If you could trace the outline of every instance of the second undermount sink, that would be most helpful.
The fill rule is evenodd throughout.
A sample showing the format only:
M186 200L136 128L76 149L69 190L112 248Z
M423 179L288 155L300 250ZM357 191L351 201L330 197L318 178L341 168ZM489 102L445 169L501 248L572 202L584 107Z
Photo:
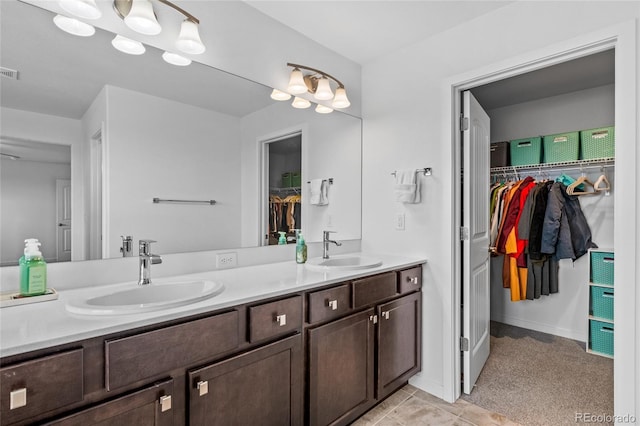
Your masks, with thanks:
M134 283L121 286L119 290L86 299L79 299L71 300L67 303L66 307L69 312L80 314L95 315L134 314L175 307L198 302L218 295L225 289L223 284L207 280L194 279L181 281L161 282L140 286Z
M335 255L337 256L332 256L328 259L318 258L309 259L306 265L309 269L321 271L342 270L352 270L373 268L382 265L382 260L375 258L366 256L352 255Z

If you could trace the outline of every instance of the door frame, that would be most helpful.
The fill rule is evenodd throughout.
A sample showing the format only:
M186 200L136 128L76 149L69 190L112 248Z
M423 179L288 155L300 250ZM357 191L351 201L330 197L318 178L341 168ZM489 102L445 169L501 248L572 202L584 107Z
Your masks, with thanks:
M451 234L453 243L451 247L452 252L451 273L452 278L449 333L445 332L444 366L445 370L443 398L452 402L459 398L461 393L461 364L460 360L462 263L460 235L462 201L461 180L462 161L460 122L462 92L478 86L609 49L615 48L615 120L617 141L630 141L616 144L616 176L625 177L616 180L618 193L624 193L625 197L616 197L614 217L614 238L616 249L615 275L620 281L635 284L616 287L614 314L617 318L635 319L616 324L614 343L614 415L636 415L636 410L640 405L639 396L637 355L640 351L638 336L637 317L635 311L640 293L634 289L640 277L640 266L636 265L636 260L640 254L637 243L640 227L635 214L639 189L636 169L637 149L634 142L640 138L637 120L638 112L637 50L636 21L629 21L584 35L466 73L447 79L444 87L449 93L449 109L452 115L448 117L447 129L450 133L452 162L451 177L453 185L452 209L453 215Z

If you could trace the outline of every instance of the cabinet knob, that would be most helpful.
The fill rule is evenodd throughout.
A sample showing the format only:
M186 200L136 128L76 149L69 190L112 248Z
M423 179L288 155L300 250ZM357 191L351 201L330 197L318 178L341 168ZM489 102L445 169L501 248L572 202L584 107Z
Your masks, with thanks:
M276 317L276 321L280 327L286 325L286 314L281 314L283 315L277 315Z
M407 277L407 280L411 283L417 285L418 283L418 277L416 276L414 277Z
M338 301L336 300L329 300L328 303L328 307L329 307L333 310L337 310L338 305Z
M21 388L10 392L10 410L16 409L27 405L27 388Z
M199 396L203 396L207 394L208 392L208 381L199 381L196 386L196 387L199 392Z
M383 311L382 313L381 311L381 316L387 320L389 320L390 316L390 312L388 311Z
M172 407L172 400L171 395L166 395L160 397L159 401L161 409L161 412L169 411Z

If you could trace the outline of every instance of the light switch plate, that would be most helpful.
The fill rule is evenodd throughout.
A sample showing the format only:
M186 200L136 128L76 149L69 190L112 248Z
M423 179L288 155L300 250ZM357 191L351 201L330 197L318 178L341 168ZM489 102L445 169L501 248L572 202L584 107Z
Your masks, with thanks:
M398 230L405 230L405 214L403 213L397 213L395 217L395 229Z

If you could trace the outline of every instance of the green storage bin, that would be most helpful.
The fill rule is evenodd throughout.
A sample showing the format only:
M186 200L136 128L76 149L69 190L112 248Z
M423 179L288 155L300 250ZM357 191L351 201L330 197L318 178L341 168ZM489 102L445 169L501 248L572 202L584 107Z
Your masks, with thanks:
M281 187L286 188L291 187L292 185L292 173L288 172L284 173L283 173L281 177Z
M614 253L610 252L605 252L591 251L590 260L591 269L590 274L592 283L612 285L614 284Z
M516 166L540 164L542 157L542 137L534 137L532 138L528 138L512 140L510 142L510 158L511 166Z
M575 161L579 159L579 131L566 133L543 136L544 163L553 163L569 161Z
M301 174L298 172L293 172L291 178L291 186L294 187L300 187L301 185Z
M597 286L591 286L591 316L609 320L614 320L614 313L613 309L614 305L614 290L613 288Z
M590 347L592 351L612 356L614 355L613 345L614 337L614 324L595 320L590 320Z
M584 159L610 158L615 157L615 131L613 126L580 131L581 158Z

